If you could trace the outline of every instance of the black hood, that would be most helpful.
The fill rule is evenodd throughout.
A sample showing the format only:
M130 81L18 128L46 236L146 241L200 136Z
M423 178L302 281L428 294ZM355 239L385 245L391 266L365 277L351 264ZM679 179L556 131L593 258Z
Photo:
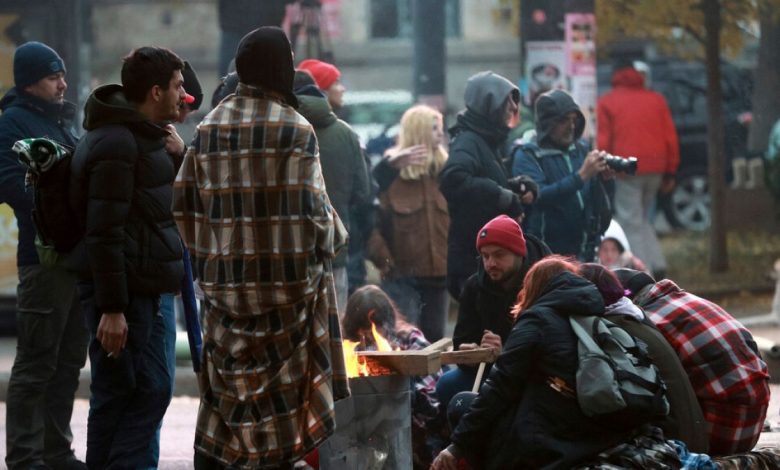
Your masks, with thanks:
M579 140L584 132L585 124L585 118L579 107L570 95L564 91L555 89L547 92L539 96L536 101L535 106L537 141L541 147L558 120L560 118L573 111L577 113L577 118L575 126L575 140Z
M48 102L35 96L13 87L0 100L0 110L4 112L8 109L15 106L24 107L55 119L61 119L67 122L71 122L75 116L76 108L74 104L67 101L61 104Z
M104 126L116 124L125 125L154 138L167 136L166 130L150 121L130 104L124 95L122 86L117 84L110 84L96 88L89 97L85 106L83 127L89 131Z
M530 308L542 307L549 308L561 313L591 316L603 316L605 309L602 296L594 284L581 277L569 272L564 272L554 277L545 288L540 296Z
M288 105L297 108L299 103L293 92L294 72L292 51L289 39L281 28L269 26L263 26L249 33L242 38L236 51L235 61L237 73L241 82L260 89L280 94Z

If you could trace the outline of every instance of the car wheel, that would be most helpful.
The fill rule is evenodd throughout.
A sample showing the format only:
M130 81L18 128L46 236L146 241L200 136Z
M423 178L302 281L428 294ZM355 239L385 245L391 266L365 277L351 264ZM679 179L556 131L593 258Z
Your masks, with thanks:
M710 226L710 197L708 191L708 185L707 176L703 174L690 174L679 177L675 188L670 197L663 202L662 208L667 219L672 227L695 231L704 231Z

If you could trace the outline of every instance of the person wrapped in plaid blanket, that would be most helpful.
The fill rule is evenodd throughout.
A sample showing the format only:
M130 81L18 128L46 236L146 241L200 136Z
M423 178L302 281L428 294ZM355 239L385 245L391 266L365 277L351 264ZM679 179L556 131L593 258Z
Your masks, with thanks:
M750 451L758 441L764 422L770 398L768 370L749 331L739 322L716 304L683 290L672 281L667 279L657 282L647 273L628 269L617 269L615 273L635 304L642 308L676 351L688 375L703 412L708 429L710 455L728 455Z
M292 90L294 72L289 41L280 28L262 27L246 35L237 49L236 66L240 81L237 89L204 118L186 155L174 187L174 216L192 257L194 270L205 296L203 371L200 377L201 399L195 439L195 468L289 468L321 443L335 430L334 402L349 395L343 356L331 262L348 237L328 198L321 172L317 140L311 125L293 108L298 105Z

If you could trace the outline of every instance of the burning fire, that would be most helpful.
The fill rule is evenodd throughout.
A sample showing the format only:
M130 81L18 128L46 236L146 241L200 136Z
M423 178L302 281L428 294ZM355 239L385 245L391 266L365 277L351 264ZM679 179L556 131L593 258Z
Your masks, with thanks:
M356 342L345 339L343 341L343 349L347 374L349 378L371 375L365 359L357 355L355 349L363 343L361 342ZM394 349L388 340L380 335L375 325L372 321L372 334L377 351L393 351Z

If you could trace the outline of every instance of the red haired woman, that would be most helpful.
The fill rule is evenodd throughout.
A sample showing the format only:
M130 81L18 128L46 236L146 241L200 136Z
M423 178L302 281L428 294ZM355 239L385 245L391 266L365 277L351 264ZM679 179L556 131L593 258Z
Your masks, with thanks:
M595 286L576 274L578 266L567 258L552 255L538 262L528 272L513 312L517 319L502 352L469 409L461 418L451 437L453 443L435 459L432 469L456 469L458 457L464 457L474 468L487 469L530 468L569 469L594 460L599 453L629 440L630 435L609 428L585 416L578 405L575 380L578 363L577 338L569 323L569 315L604 315L604 305L601 295ZM621 468L644 468L648 461L653 463L649 468L680 468L677 453L662 442L662 451L652 454L657 463L639 453L637 466L621 461ZM669 461L672 466L663 466Z

